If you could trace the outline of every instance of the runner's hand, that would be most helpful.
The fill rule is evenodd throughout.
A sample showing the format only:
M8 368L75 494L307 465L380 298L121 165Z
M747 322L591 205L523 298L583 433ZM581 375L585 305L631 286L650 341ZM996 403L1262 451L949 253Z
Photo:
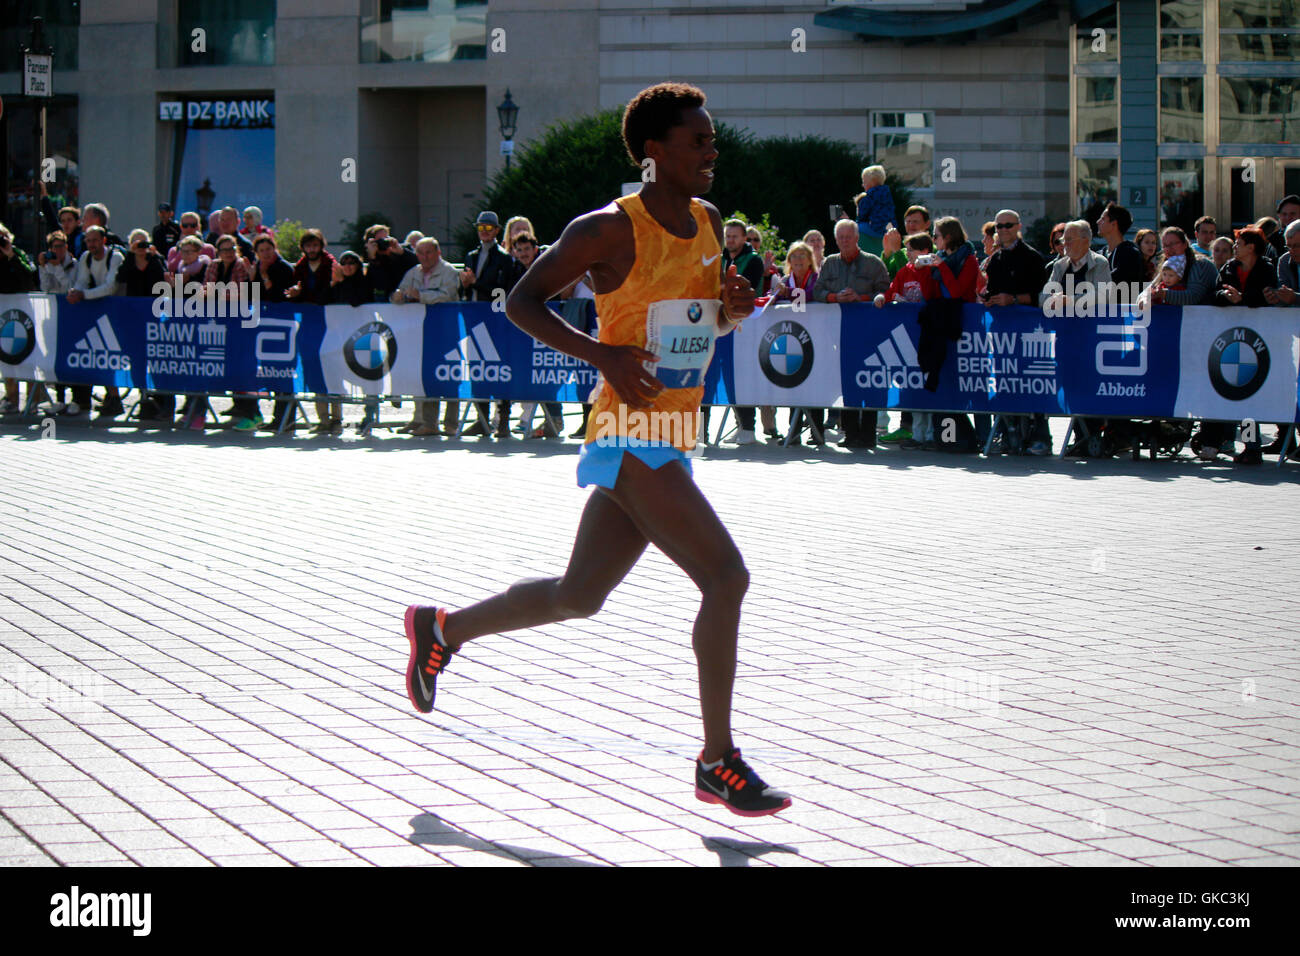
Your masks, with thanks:
M754 310L755 290L744 277L738 274L736 267L733 263L728 268L722 284L722 312L724 317L733 323L749 316Z
M650 408L655 398L665 386L642 364L647 361L658 361L658 357L651 352L635 346L606 346L604 359L598 368L604 379L615 391L623 402L632 408Z

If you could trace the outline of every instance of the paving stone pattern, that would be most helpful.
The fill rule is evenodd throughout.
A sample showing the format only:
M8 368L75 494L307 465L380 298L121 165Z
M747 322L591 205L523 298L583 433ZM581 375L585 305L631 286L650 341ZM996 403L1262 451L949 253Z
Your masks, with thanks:
M368 439L167 433L61 424L54 438L11 425L0 431L0 679L0 862L9 865L781 865L1295 865L1300 859L1298 697L1297 466L1248 470L1223 464L960 457L896 450L713 448L695 462L697 479L738 542L753 576L744 611L734 724L748 760L796 800L781 816L748 821L694 799L691 773L701 734L690 633L698 593L683 573L652 549L596 617L476 641L440 680L436 713L417 716L405 698L402 611L412 601L465 605L522 578L561 572L586 494L573 483L577 443L422 441L381 432Z

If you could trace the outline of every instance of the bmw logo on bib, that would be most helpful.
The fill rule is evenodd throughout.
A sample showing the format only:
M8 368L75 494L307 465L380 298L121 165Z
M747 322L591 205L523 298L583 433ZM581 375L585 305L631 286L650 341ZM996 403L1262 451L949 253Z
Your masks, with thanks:
M32 318L21 310L14 308L0 314L0 361L15 365L24 361L36 347L35 327Z
M700 304L697 302L692 302L688 308L687 313L689 320L693 323L699 323L703 313Z
M397 356L397 343L393 331L383 322L374 321L358 329L346 342L343 350L346 363L351 371L363 380L374 381L381 379L391 371Z
M794 388L804 382L811 374L814 358L812 336L801 324L789 320L783 320L773 324L762 336L759 346L759 362L767 378L778 387Z
M1211 382L1218 395L1230 400L1243 400L1255 394L1267 379L1270 365L1269 351L1263 338L1248 327L1234 327L1217 336L1211 345L1208 357L1208 369Z

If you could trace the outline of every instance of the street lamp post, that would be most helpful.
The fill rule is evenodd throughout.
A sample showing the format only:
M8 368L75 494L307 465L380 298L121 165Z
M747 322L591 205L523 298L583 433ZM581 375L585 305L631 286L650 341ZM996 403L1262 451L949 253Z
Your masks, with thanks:
M28 45L23 48L24 60L24 95L30 98L34 106L39 102L39 106L34 109L34 175L32 184L33 230L33 252L38 254L43 245L40 192L46 148L45 137L46 115L46 103L52 94L53 50L45 41L43 18L38 16L33 18Z
M507 88L504 100L497 107L500 134L502 138L502 148L506 158L506 169L510 169L510 162L513 149L513 140L516 130L516 125L519 108L512 99L509 88Z
M205 177L203 185L196 190L196 210L202 219L201 226L206 226L206 217L211 211L215 195L215 191L211 188L210 179Z

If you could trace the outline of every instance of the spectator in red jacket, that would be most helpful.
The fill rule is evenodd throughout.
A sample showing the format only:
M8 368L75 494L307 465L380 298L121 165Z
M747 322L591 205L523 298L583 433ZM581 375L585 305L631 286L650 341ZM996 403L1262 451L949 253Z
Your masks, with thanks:
M294 284L285 293L289 299L321 305L329 304L332 300L331 285L335 259L325 248L324 236L319 229L309 228L304 231L299 242L302 254L293 271Z

